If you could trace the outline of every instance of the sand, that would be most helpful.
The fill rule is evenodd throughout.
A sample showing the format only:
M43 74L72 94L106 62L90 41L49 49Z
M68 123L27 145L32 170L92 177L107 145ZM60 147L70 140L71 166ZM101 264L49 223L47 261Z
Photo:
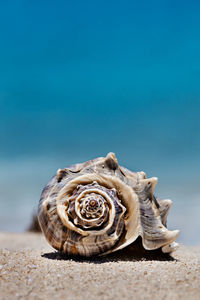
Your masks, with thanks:
M22 234L12 233L0 233L0 299L88 299L86 300L95 299L200 299L200 247L186 247L182 246L171 256L159 255L160 252L156 252L134 254L129 250L119 252L107 257L103 257L95 259L73 259L68 257L64 257L52 249L47 243L41 234L26 233Z

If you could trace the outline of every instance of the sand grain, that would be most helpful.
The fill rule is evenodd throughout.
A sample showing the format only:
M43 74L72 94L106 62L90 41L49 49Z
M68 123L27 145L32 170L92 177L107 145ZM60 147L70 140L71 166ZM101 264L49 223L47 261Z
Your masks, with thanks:
M70 258L64 259L49 246L41 234L36 234L26 233L22 234L0 233L0 299L86 299L90 300L95 299L200 299L200 247L181 247L177 252L172 255L174 259L150 257L143 256L135 258L133 255L120 253L110 257L87 260L75 260Z

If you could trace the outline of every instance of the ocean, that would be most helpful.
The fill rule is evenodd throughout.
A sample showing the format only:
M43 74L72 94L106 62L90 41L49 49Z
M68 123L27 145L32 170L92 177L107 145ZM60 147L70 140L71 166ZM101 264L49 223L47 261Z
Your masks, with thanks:
M145 171L148 176L157 176L159 180L155 192L158 197L172 199L173 203L168 219L169 229L181 229L179 241L191 245L200 243L199 230L200 196L199 177L200 163L200 35L200 4L195 1L116 1L20 1L0 1L1 44L0 54L0 231L24 231L30 223L32 213L36 210L42 189L58 168L104 155L111 151L115 152L120 164L134 171Z

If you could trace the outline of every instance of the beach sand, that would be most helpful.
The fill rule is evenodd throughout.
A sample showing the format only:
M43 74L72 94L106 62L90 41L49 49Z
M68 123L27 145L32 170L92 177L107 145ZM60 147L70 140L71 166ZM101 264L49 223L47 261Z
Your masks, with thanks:
M79 259L65 258L50 247L45 240L42 234L26 233L0 233L0 299L91 299L200 299L200 247L186 247L182 246L171 256L161 255L159 251L147 253L143 252L135 254L129 249L104 257L93 259Z

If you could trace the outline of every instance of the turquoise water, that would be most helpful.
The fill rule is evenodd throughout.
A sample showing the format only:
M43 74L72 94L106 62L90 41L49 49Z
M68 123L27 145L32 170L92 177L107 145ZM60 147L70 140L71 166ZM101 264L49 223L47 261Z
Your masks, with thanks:
M150 176L159 176L159 182L156 190L157 196L171 198L174 204L169 217L169 227L181 229L180 241L190 244L196 244L200 242L199 234L200 226L198 215L200 211L199 166L200 168L200 41L200 4L194 1L123 1L26 1L0 1L0 24L1 28L0 51L0 230L23 231L28 225L31 213L37 205L41 190L45 184L58 168L99 156L103 156L110 151L115 152L120 163L133 170L143 170Z

